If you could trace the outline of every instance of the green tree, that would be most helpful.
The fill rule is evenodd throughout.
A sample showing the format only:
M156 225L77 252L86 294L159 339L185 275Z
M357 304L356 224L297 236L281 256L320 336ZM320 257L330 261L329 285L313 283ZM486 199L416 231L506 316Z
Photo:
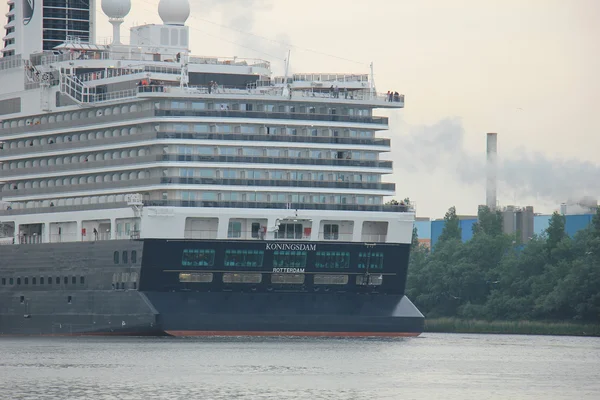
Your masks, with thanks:
M552 249L556 247L560 241L564 239L566 235L565 228L566 221L565 217L557 212L554 212L550 219L548 228L546 229L547 239L547 244L549 249Z
M456 213L456 209L453 205L446 213L444 219L444 227L442 232L438 240L440 243L451 240L461 240L462 236L462 231L460 227L460 222Z
M420 245L418 235L418 231L416 226L413 227L413 228L411 244L412 248L418 247Z
M560 321L579 321L600 325L600 208L596 213L589 227L579 232L572 238L565 233L565 218L557 213L552 216L547 231L541 236L535 236L524 246L520 246L512 236L499 233L498 215L483 209L472 239L463 243L460 239L460 226L454 206L446 212L444 229L434 253L429 253L424 246L412 246L406 292L425 315L431 318L444 316L464 318L519 320L526 319ZM413 230L413 240L418 239L417 232Z
M503 234L503 219L501 211L492 212L487 206L481 206L478 211L478 220L473 226L473 235L481 234L481 233L490 235L495 236Z

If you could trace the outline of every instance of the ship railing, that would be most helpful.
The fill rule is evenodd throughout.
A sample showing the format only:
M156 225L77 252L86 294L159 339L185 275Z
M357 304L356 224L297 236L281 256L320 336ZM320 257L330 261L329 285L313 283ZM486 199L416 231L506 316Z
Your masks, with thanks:
M245 58L231 57L215 57L199 56L189 55L189 64L198 64L219 65L242 66L246 66L270 69L270 62L260 59Z
M323 98L368 101L373 101L397 103L404 104L404 95L392 95L391 98L388 94L372 92L368 90L332 90L329 88L322 88L324 89L294 90L294 93L299 92L302 97Z
M382 243L386 242L387 236L386 234L362 234L361 239L361 241L365 242L374 243Z
M8 56L0 58L0 71L14 68L18 68L22 66L24 59L23 61L21 54L16 54L18 55Z
M324 82L328 83L335 82L354 82L369 83L369 74L350 74L328 73L300 73L298 74L294 74L292 78L292 82ZM283 77L277 77L274 79L280 82L284 82L285 78Z
M249 83L245 88L238 86L213 85L197 86L191 86L184 88L185 92L192 94L207 94L212 95L224 94L247 95L259 95L282 96L283 92L283 88L280 88L272 86L265 86L257 87Z

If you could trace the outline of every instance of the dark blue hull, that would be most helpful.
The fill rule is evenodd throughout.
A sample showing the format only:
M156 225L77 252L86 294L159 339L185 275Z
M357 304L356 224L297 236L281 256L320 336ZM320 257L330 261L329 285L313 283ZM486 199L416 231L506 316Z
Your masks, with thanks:
M319 284L317 277L322 273L311 264L310 254L302 275L302 284L282 284L273 277L281 278L281 273L275 273L271 265L252 269L252 274L262 276L260 283L230 282L225 277L229 272L219 262L220 252L235 248L265 248L265 242L141 240L4 246L0 250L0 335L145 335L202 336L220 335L309 336L417 336L423 331L424 317L404 295L408 250L406 245L380 245L377 251L387 257L381 272L383 282L377 286L364 283L364 273L350 263L345 271L323 271L327 275L344 277L345 284ZM198 267L182 267L182 250L195 247L216 249L215 265ZM337 252L346 250L354 257L364 250L360 244L319 244L319 250L327 251L333 245ZM211 282L180 282L182 275L199 274L210 274ZM244 268L236 268L235 274L245 274ZM267 253L265 260L274 257Z

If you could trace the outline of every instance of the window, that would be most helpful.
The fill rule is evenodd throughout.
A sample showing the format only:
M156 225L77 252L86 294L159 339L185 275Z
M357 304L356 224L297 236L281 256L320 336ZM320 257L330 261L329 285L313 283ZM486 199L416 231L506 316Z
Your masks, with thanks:
M24 283L25 285L29 284L29 280L28 277L25 277L24 279Z
M84 285L83 284L85 283L85 279L82 275L80 278L80 284Z
M12 285L14 284L14 278L9 278L9 284Z
M350 254L349 252L343 252L328 251L324 252L317 252L315 264L316 268L331 269L345 269L349 268Z
M225 267L247 267L260 268L263 266L264 252L263 250L238 250L233 249L225 251Z
M383 253L378 252L368 253L364 253L360 252L358 259L358 269L374 269L379 270L383 269Z
M137 251L133 250L131 254L131 261L134 265L137 261Z
M378 286L382 285L383 277L381 274L374 274L368 275L364 274L366 275L357 275L356 278L356 284L359 285L367 285Z
M348 275L334 275L314 274L314 285L345 285L348 283L349 279Z
M186 283L211 283L213 280L213 273L179 273L179 281Z
M40 285L42 285L46 282L44 282L44 277L40 277Z
M324 227L324 240L337 240L339 236L339 225L335 224L325 224Z
M36 285L37 283L37 281L35 277L33 277L32 280L32 285Z
M251 232L252 238L259 238L260 224L261 223L252 223L251 226Z
M74 284L76 284L77 281L75 276L73 276L72 279L71 283Z
M19 276L17 279L17 285L20 285L21 283L21 279Z
M2 285L6 285L6 278L2 278Z
M271 274L271 284L304 284L305 280L305 274Z
M307 251L275 251L273 259L273 268L306 268Z
M123 264L127 264L128 262L128 253L127 251L123 251L122 254L122 262Z
M64 284L67 285L68 283L68 277L64 277Z
M277 232L277 238L298 239L302 239L303 235L303 224L280 224L279 228Z
M114 260L114 264L118 264L119 262L119 252L117 251L115 251L113 256Z
M184 249L182 257L182 266L187 267L197 267L214 266L214 261L215 251L211 249Z
M233 221L234 222L229 222L228 229L228 238L240 238L241 236L241 222L237 222Z
M261 283L262 279L262 274L258 273L223 273L223 283L245 283L256 284Z
M68 304L71 304L72 302L72 296L68 296L67 300Z
M55 283L58 284L60 284L60 277L56 277L55 279Z

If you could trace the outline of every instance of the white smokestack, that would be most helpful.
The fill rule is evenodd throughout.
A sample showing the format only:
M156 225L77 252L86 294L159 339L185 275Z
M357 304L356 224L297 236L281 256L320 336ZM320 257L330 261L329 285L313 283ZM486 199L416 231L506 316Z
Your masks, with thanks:
M486 199L486 205L491 210L495 210L497 203L497 133L487 133L487 170Z

